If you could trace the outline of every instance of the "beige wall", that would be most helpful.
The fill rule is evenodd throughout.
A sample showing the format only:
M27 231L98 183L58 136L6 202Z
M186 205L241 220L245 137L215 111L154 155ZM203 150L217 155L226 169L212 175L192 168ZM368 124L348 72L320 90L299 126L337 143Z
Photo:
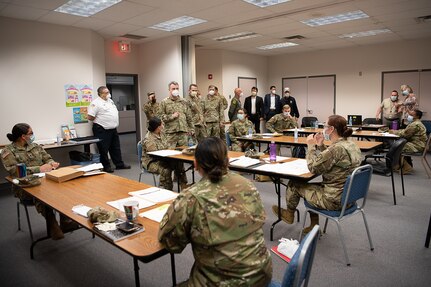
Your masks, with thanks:
M209 85L214 85L218 87L220 93L224 94L222 74L222 50L209 50L197 49L195 54L196 56L196 81L200 91L203 96L207 94ZM208 74L212 74L212 80L208 79Z
M374 117L378 106L381 101L381 79L383 71L393 71L417 69L431 69L431 39L422 39L388 43L363 47L339 49L317 52L301 53L268 57L268 63L271 68L268 72L268 81L281 87L282 77L308 76L319 75L336 74L336 113L345 116L349 114L361 114L366 117ZM358 74L362 71L362 76ZM293 90L291 95L295 95Z
M120 52L118 42L119 41L105 40L105 44L104 48L105 52L105 59L106 73L111 73L134 74L139 74L139 45L131 44L131 53L126 53Z
M92 84L94 89L105 83L105 68L104 41L102 37L89 30L0 17L0 38L3 39L0 48L0 95L1 99L0 112L1 117L0 126L0 144L8 144L6 133L10 132L14 124L21 122L27 122L33 127L37 139L55 138L60 131L61 124L73 124L72 109L65 106L65 99L64 84ZM83 136L91 134L90 124L75 124L78 134Z

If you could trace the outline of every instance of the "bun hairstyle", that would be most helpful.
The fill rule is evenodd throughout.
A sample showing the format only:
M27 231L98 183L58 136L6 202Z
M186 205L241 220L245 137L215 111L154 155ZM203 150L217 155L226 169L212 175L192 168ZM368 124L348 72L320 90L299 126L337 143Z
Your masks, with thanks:
M26 135L28 132L30 128L30 127L28 124L24 123L18 123L13 127L12 132L7 134L7 138L12 142L14 142L18 140L22 135Z
M207 137L199 143L196 149L195 154L195 159L198 166L210 180L213 183L217 183L221 180L223 175L227 173L228 164L227 149L226 145L220 138L216 137Z
M154 132L162 123L162 122L158 117L154 117L152 118L151 118L148 125L148 129L150 132Z
M344 138L345 139L351 136L353 132L353 130L352 129L347 127L347 120L343 117L339 115L333 115L329 117L328 121L328 125L333 126L338 135Z

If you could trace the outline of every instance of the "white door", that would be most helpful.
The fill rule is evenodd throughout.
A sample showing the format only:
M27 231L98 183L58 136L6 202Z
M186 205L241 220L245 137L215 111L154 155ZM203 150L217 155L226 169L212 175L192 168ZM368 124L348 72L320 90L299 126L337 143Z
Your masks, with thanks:
M308 77L308 93L307 112L307 116L312 116L317 118L321 122L326 122L329 116L335 114L335 76L331 75L332 76L324 76Z

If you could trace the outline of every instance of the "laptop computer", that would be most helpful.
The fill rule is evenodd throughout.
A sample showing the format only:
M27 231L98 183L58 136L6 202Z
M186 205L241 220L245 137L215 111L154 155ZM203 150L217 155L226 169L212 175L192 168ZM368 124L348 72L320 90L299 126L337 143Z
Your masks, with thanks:
M361 126L362 124L362 116L360 115L348 115L347 118L347 125L350 126Z

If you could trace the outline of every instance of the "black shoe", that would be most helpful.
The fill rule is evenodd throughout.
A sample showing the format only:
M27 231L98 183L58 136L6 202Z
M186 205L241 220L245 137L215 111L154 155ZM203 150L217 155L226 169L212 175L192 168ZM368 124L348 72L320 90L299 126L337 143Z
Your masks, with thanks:
M117 166L116 168L117 170L124 169L131 169L131 166L126 164L125 164L121 166Z
M105 168L102 170L109 173L113 173L114 171L115 170L111 167L107 167L109 168Z

